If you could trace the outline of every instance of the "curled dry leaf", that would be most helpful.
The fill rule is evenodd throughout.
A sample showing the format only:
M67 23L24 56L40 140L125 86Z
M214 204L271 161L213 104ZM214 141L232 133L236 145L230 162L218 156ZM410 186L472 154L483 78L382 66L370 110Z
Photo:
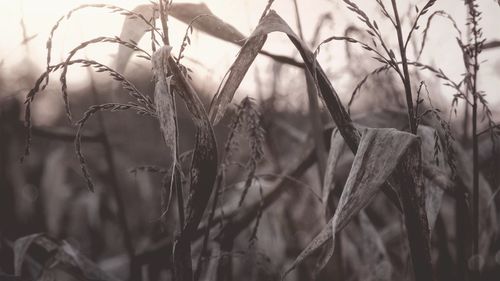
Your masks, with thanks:
M335 188L335 181L334 177L337 166L338 161L344 148L345 143L343 139L338 130L339 129L334 129L331 136L330 149L327 161L327 165L325 171L325 177L322 192L323 190L322 197L322 202L327 202L328 196Z
M223 116L228 105L232 100L237 89L241 83L251 65L262 48L267 38L266 34L254 35L258 32L258 27L241 48L235 61L232 65L229 72L228 77L220 91L215 96L210 109L209 115L213 124L217 124Z
M14 248L14 269L16 277L21 275L22 266L26 256L26 254L30 245L37 239L43 235L44 234L34 234L20 238L19 239L15 241Z
M177 131L175 106L173 93L171 92L170 85L171 77L167 77L168 69L168 59L172 48L169 46L164 46L153 54L153 58L152 62L154 75L156 79L154 97L156 108L156 113L157 113L165 143L170 151L171 160L175 160L177 151L176 150L177 145L176 140Z
M169 66L174 76L176 83L176 88L181 94L197 129L195 139L195 145L190 172L190 183L191 189L187 204L186 215L186 223L183 231L190 233L195 231L199 223L210 196L217 173L217 148L213 128L209 120L204 107L196 92L183 75L174 60L170 56L169 61Z
M134 17L126 17L122 26L122 29L119 38L125 41L132 42L139 42L146 32L152 28L142 20L138 18ZM116 59L116 64L115 68L118 73L124 73L127 64L134 51L128 47L120 45L118 49L118 53ZM151 4L143 4L145 5L140 5L134 8L133 12L143 15L147 19L153 18L153 8Z
M189 177L190 183L190 191L186 206L185 222L182 228L181 234L174 244L174 270L177 280L192 280L192 269L190 249L191 249L191 240L197 229L207 205L213 189L217 173L218 159L217 147L213 129L203 105L197 94L186 78L173 58L169 56L168 61L169 70L171 70L175 80L176 90L183 99L191 115L191 117L196 127L195 144Z
M228 78L221 90L214 99L210 109L210 117L214 125L221 119L234 96L236 90L240 84L246 72L265 42L268 34L274 32L281 32L287 35L291 42L299 52L305 63L306 68L316 80L320 94L324 101L327 108L351 150L356 151L359 143L359 132L354 126L347 112L343 106L337 93L334 89L323 70L317 62L314 55L309 49L292 30L284 20L275 12L272 9L261 21L250 37L243 46L235 62L231 68Z
M210 15L206 17L199 18L193 23L193 27L219 39L237 44L243 41L246 37L234 27L228 24L221 19L215 16L205 3L173 3L170 9L169 14L173 17L187 24L189 24L197 17L201 15Z
M162 200L162 214L165 215L168 210L174 184L175 171L177 163L177 141L178 137L175 102L175 99L170 87L171 77L167 77L168 71L168 60L172 48L169 46L163 46L154 53L152 58L153 72L156 79L154 98L156 110L162 133L167 149L169 152L169 160L172 161L169 174L165 175L164 182L169 182L169 199ZM167 190L167 187L162 184L163 188ZM166 177L170 177L168 181L165 181Z
M169 11L169 15L189 25L196 17L197 19L193 23L193 27L219 39L240 45L245 38L238 30L213 14L206 4L202 3L197 4L191 3L173 3ZM120 36L121 40L137 42L151 29L143 20L132 17L127 17L124 22ZM119 73L123 73L130 58L133 51L125 46L120 45L116 61L117 63L116 68ZM143 4L134 8L133 12L143 15L147 19L152 19L153 17L158 17L158 13L153 14L153 4ZM208 16L198 17L202 15L210 15Z
M322 247L329 239L335 239L335 233L345 227L348 222L363 208L369 203L382 185L395 170L402 158L407 152L409 147L416 142L418 138L414 135L392 129L373 129L369 128L364 130L361 138L359 147L343 191L337 208L333 217L324 228L309 244L296 259L290 268L286 270L283 276L284 277L306 258L318 249ZM324 260L318 262L324 266L331 257L332 251L331 254L324 256Z
M33 234L20 238L15 241L14 247L15 261L15 274L20 277L23 264L29 254L30 245L36 245L42 249L46 253L31 258L29 262L36 262L42 270L47 270L61 265L61 269L72 276L76 280L90 280L113 281L117 281L117 279L108 275L89 259L82 255L68 243L64 241L58 242L48 237L44 234ZM43 275L42 271L39 275Z

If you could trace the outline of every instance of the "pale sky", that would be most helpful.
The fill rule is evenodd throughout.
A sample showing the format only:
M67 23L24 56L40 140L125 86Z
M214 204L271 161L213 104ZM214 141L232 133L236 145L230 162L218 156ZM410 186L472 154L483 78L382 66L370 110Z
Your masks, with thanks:
M92 1L76 0L0 0L0 58L3 75L9 77L15 77L21 61L29 51L29 57L42 72L45 61L45 43L51 28L58 18L72 8L84 3L106 3L118 5L130 9L150 1L128 0L96 0ZM83 41L100 36L114 36L120 33L124 17L95 9L77 12L70 20L63 22L54 39L53 61L58 62L73 48ZM230 44L214 39L202 34L195 33L192 44L186 53L187 56L201 63L204 67L194 67L198 84L206 87L211 92L215 92L218 84L236 56L238 49ZM428 63L436 63L451 77L458 80L463 70L460 53L449 24L443 20L437 20L429 37L428 46L422 60ZM341 35L348 24L356 21L356 16L345 8L345 4L339 0L299 0L303 28L306 38L311 38L317 19L326 12L330 11L334 15L333 24L327 26L322 34L323 39L331 35ZM215 14L240 30L243 34L250 34L268 0L212 0L198 1L180 0L174 2L205 2ZM500 50L483 52L481 58L486 60L481 70L482 74L481 88L490 95L492 101L498 100L500 84ZM341 91L346 79L341 72L346 62L342 43L335 43L324 50L319 59L321 64L337 77L336 84ZM500 8L496 1L490 0L479 1L483 16L481 23L486 38L500 40ZM463 29L465 10L463 1L451 0L438 0L432 11L443 9L456 18L459 25ZM82 54L105 64L110 64L118 47L110 44L103 44L90 48ZM270 35L265 48L278 54L289 55L296 55L286 37L278 35ZM295 17L292 0L276 0L273 7L296 31ZM377 21L386 34L395 36L389 25L374 13L375 1L357 0L357 4L363 3L365 11ZM170 27L174 51L178 46L187 26L179 22L171 21ZM254 73L250 72L241 87L240 96L250 94L255 91ZM263 82L270 76L268 64L270 60L258 59L256 64ZM69 81L76 83L87 76L87 72L74 67L70 72ZM28 37L36 35L26 47L21 45L23 38L20 19L23 18ZM407 0L399 1L401 14L408 10ZM140 44L149 50L148 37ZM421 6L427 1L410 1ZM353 89L344 89L350 93ZM146 71L148 66L142 65ZM363 27L358 22L356 26ZM254 66L250 71L256 71ZM371 57L368 53L367 60Z

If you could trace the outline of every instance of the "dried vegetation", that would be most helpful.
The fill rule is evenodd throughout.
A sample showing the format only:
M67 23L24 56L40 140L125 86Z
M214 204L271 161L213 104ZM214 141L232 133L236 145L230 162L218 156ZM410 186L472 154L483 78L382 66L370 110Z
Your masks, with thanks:
M468 12L467 27L462 30L446 11L433 11L435 0L414 7L408 28L402 22L397 1L375 1L385 20L389 23L397 43L394 49L377 23L364 11L360 1L342 1L360 22L361 27L353 27L342 36L329 36L312 51L302 35L298 2L294 0L299 36L272 8L273 1L268 2L252 34L247 37L212 13L205 4L184 4L161 0L129 10L109 5L85 5L75 8L56 22L47 41L47 66L25 98L25 122L28 134L24 160L29 161L33 136L69 140L73 134L43 130L32 123L31 109L36 97L48 86L50 74L60 70L61 92L68 120L75 125L74 148L83 177L91 193L86 198L95 197L114 206L93 206L101 212L112 212L122 238L128 269L117 278L106 272L68 243L45 234L2 238L0 250L9 246L14 254L12 280L145 280L331 280L493 280L500 276L497 204L498 175L484 177L481 164L497 162L496 150L489 159L481 158L481 151L490 141L495 149L498 129L484 93L479 90L478 80L481 51L495 48L495 42L487 42L481 31L481 15L478 1L465 1ZM162 137L161 157L164 167L154 163L130 169L134 175L161 176L161 184L152 184L161 198L155 232L142 234L131 226L129 217L136 211L127 204L126 194L118 170L116 151L101 112L131 111L155 120ZM302 68L306 77L310 111L311 132L307 132L303 142L286 148L286 161L280 161L276 146L295 133L279 136L273 132L280 123L273 119L276 112L248 97L231 109L235 94L259 53L279 63ZM190 46L194 29L242 47L208 107L192 84L189 69L182 64L185 50ZM57 28L81 9L110 10L126 17L120 37L99 37L77 45L60 64L52 64L52 46L57 40ZM322 47L335 41L360 47L378 63L376 68L364 74L354 88L346 108L317 58ZM74 64L108 74L129 96L91 105L74 123L67 75ZM451 31L457 33L458 48L462 51L465 73L461 81L454 81L441 69L420 60L432 22L436 17L443 17L452 23ZM370 88L370 80L392 75L397 78L392 83L405 112L368 113L364 118L351 118L350 109ZM147 94L124 76L125 67L133 54L151 64L154 92ZM448 115L434 106L428 83L421 80L420 72L429 72L455 92ZM75 59L79 52L91 45L103 43L119 44L116 69L90 59ZM303 61L263 51L269 33L284 33ZM92 142L100 144L107 168L106 176L99 174L96 160L87 161L85 150ZM180 149L185 121L181 124L181 105L186 108L194 134L193 147ZM170 16L188 24L183 42L171 42L168 31ZM464 106L464 133L460 142L451 125L459 106ZM97 116L100 134L85 135L85 128ZM140 49L137 43L146 34L151 38L151 51ZM224 123L229 128L224 141L215 133ZM415 38L420 26L425 26L420 43ZM177 43L181 48L177 56L170 51ZM317 174L306 173L312 166L319 170ZM325 126L325 115L334 123ZM481 130L481 119L486 120L486 128ZM225 115L233 115L228 125ZM279 158L273 169L273 157ZM113 192L103 192L109 185ZM141 145L148 146L148 138Z

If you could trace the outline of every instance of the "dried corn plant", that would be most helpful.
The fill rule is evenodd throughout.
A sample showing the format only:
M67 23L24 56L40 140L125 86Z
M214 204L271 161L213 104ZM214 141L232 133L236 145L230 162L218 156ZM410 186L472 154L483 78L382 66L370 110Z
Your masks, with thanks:
M92 140L102 146L111 178L108 184L112 187L128 268L124 278L131 280L337 280L492 280L498 277L498 224L495 193L482 173L479 160L480 137L488 131L494 144L498 129L484 93L479 90L478 80L481 51L488 46L481 32L479 5L474 1L465 1L469 12L470 43L461 38L463 33L452 17L444 11L432 11L437 0L430 0L414 8L407 31L396 0L375 2L392 30L397 49L393 50L382 28L364 11L360 1L343 1L363 27L352 27L361 39L351 37L351 32L326 38L313 51L308 47L301 29L298 2L294 0L299 36L272 7L274 1L268 1L254 31L247 37L211 12L206 5L159 0L128 10L112 5L88 4L75 8L59 19L51 30L47 45L46 68L27 95L25 104L26 146L24 159L29 159L33 136L39 137L41 131L32 123L31 108L37 97L47 86L52 73L60 71L61 94L67 119L75 126L74 149L86 186L96 197L105 184L95 182L100 177L86 155L86 147ZM133 173L158 173L162 178L157 194L161 194L160 239L141 244L126 218L133 212L125 202L112 146L102 113L130 111L155 120L161 133L166 167L149 165L132 168ZM266 130L259 103L247 96L232 110L236 92L259 53L279 63L301 68L306 78L312 130L301 147L290 148L283 171L270 173L267 156L271 137L278 141L289 136L274 136ZM121 280L106 272L67 243L42 234L32 234L12 242L5 240L15 254L13 280ZM191 43L194 29L241 47L238 54L208 106L192 84L189 68L183 65L184 52ZM345 106L317 58L322 46L334 40L361 47L380 65L362 78L352 93L349 107ZM53 64L52 46L57 43L58 27L82 9L105 10L125 16L121 36L93 38L76 46L61 63ZM452 22L466 69L463 81L453 81L441 69L419 61L432 20L442 15ZM128 103L115 91L112 101L91 105L80 118L74 119L67 75L75 64L105 74L126 92ZM353 120L348 109L373 76L390 74L401 80L394 85L406 106L405 111L384 115L378 124L376 113ZM454 113L460 101L472 110L472 158L455 138L450 123L453 113L447 117L434 105L426 82L414 83L420 71L429 71L456 92L449 112ZM149 63L152 70L153 93L144 92L123 74L133 54ZM89 59L74 58L89 46L104 43L119 45L116 68ZM280 33L286 36L303 61L267 52L264 48L269 33ZM182 151L179 143L185 129L180 122L181 104L186 109L195 132L192 148ZM169 36L170 16L188 25L182 42L173 42ZM101 132L95 139L85 133L85 127L97 116ZM233 115L223 142L215 132L227 122L225 115ZM414 36L426 19L421 44L413 44ZM327 112L334 125L324 126L319 110ZM140 48L137 43L148 34L151 50ZM487 119L487 128L480 132L478 117ZM275 242L263 248L259 243L270 240ZM172 45L181 47L178 54L172 53ZM306 173L315 165L319 173ZM418 48L413 59L409 48ZM270 234L282 237L273 241Z

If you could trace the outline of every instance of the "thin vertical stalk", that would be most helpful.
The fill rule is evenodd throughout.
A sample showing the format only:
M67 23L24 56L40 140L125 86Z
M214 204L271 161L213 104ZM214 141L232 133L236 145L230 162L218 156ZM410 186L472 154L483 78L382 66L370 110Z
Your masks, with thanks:
M400 192L411 255L414 273L416 281L426 281L433 280L433 275L430 251L430 236L427 218L424 207L425 203L423 199L422 171L421 150L420 144L415 147L410 148L417 150L412 155L419 159L411 159L407 156L401 166L400 174L396 175L400 188ZM391 0L393 10L395 19L395 26L397 34L400 53L403 70L403 76L402 78L405 90L408 114L410 132L415 135L417 131L417 119L414 112L412 96L411 81L406 54L406 47L402 33L402 27L398 12L396 0Z
M463 132L462 141L465 146L469 143L469 138L468 134L470 129L469 126L470 126L469 122L470 112L469 104L468 102L464 102L464 111L463 128ZM465 67L467 72L471 69L469 67L470 65L470 58L467 54L467 52L463 52L463 58ZM472 30L471 30L470 26L466 25L467 30L466 35L466 41L464 42L470 42ZM466 84L465 91L465 101L469 100L470 92L470 88L468 84ZM470 6L468 6L466 13L466 17L468 16L470 8Z
M175 173L173 178L176 190L178 206L179 220L179 228L180 230L179 237L175 239L173 250L174 274L174 280L181 281L193 281L193 273L191 251L191 237L187 236L183 231L186 223L185 218L184 199L181 180L176 166L172 171ZM168 3L164 3L164 0L159 0L160 16L163 32L162 40L164 45L169 46L170 44L169 40L167 20L168 14L167 7ZM176 146L178 146L178 131L176 132ZM172 65L173 60L169 57L169 65ZM178 163L178 155L175 155L176 159L175 162ZM178 151L178 147L177 147L176 151ZM175 98L174 103L175 105Z
M298 4L297 0L293 0L295 12L296 17L296 21L299 35L302 41L304 39L303 31L301 23L299 10L298 5Z
M470 214L465 193L463 191L464 187L462 188L457 188L455 195L455 216L456 248L456 271L457 281L464 281L469 280L469 273L467 265L467 258L470 253L470 248L469 248L471 236L469 231L466 231L471 228Z
M165 46L166 45L170 45L169 38L169 32L167 22L168 18L168 14L166 5L168 5L168 3L164 3L165 0L159 0L159 7L160 19L162 26L163 32L163 36L162 40Z
M470 18L469 22L472 29L473 42L473 47L471 51L472 55L472 65L469 65L468 71L472 76L469 84L470 88L470 96L471 94L473 99L472 108L472 135L473 157L473 200L472 204L473 210L473 215L472 219L473 223L472 244L472 259L471 261L475 263L471 268L471 272L472 280L476 281L480 281L480 275L479 236L479 163L478 152L479 144L477 128L477 114L478 102L477 81L477 77L479 66L478 56L480 51L479 42L480 30L478 30L478 20L479 14L477 11L477 4L472 0L467 0L466 2Z
M464 102L464 110L463 125L462 123L463 129L462 142L465 146L466 145L469 143L469 138L468 133L470 129L469 128L469 119L470 113L469 104L466 102ZM469 96L469 91L465 91L465 99L468 100Z
M402 28L399 16L397 7L396 0L391 0L396 22L396 29L397 33L400 52L404 76L403 81L405 90L407 106L409 122L410 132L416 135L417 129L417 124L413 106L412 94L411 85L411 81L408 68L408 64L406 54L405 42L404 42L402 34Z
M174 176L173 178L177 196L178 208L179 217L180 223L180 229L182 230L184 226L185 222L184 205L184 199L180 174L177 167L173 168ZM163 40L164 45L170 45L169 38L169 31L167 23L168 17L168 7L169 3L165 0L159 0L159 6L160 20L162 25L163 33L162 42ZM176 129L175 135L176 140L175 143L176 147L175 151L176 151L175 159L174 163L179 163L178 158L179 158L178 154L179 148L178 146L179 142L179 134ZM173 102L174 112L177 112L175 102L175 96L173 96ZM177 122L177 116L174 116L176 124L176 128L178 128Z
M477 107L478 99L476 91L476 76L477 72L474 71L473 85L473 89L472 122L472 131L473 153L473 221L473 247L472 256L475 261L479 258L479 190L479 170L478 151L478 147L477 120ZM477 266L472 267L472 272L473 280L478 281L480 276L480 266L478 263ZM477 57L476 55L475 60L474 68L477 62Z

